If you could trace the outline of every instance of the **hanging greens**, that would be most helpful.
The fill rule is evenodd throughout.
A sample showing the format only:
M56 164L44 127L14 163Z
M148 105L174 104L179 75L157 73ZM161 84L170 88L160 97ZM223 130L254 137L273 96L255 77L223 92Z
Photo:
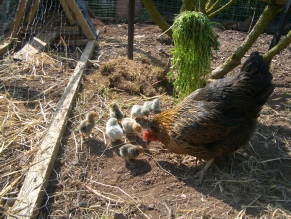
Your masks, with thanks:
M218 50L219 43L218 42L218 36L213 31L210 20L201 13L197 12L184 11L175 18L172 28L173 32L174 47L172 53L173 55L172 70L169 74L169 78L175 80L174 83L175 92L180 99L188 95L193 91L204 85L208 75L210 72L210 64L212 53L211 48Z

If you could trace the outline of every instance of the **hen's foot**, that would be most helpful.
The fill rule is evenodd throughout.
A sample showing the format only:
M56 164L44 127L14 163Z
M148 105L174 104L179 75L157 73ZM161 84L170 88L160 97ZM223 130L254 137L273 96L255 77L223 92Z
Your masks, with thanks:
M213 163L214 159L211 159L207 161L207 162L201 171L199 171L196 175L195 173L194 178L198 178L199 180L199 184L201 185L203 181L205 174L211 165Z

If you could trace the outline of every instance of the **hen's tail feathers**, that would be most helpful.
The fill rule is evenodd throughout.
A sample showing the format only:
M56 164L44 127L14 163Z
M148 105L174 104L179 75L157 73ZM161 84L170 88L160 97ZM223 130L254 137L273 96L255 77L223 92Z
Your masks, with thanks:
M259 107L261 107L264 105L268 98L272 93L274 89L274 87L271 81L273 77L269 70L269 66L267 62L264 61L262 56L257 52L253 52L247 60L246 60L241 69L241 73L244 73L250 80L250 82L252 86L255 90L255 96L256 102Z

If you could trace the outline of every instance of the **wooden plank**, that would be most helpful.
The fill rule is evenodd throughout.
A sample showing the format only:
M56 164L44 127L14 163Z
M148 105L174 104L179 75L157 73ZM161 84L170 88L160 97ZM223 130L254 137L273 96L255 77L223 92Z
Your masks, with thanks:
M25 12L27 8L28 2L27 0L20 0L17 10L15 14L15 18L13 22L12 23L9 35L12 39L13 38L18 34L18 31L25 15Z
M19 51L14 54L13 58L15 59L24 60L28 60L30 56L30 55L35 54L39 52L48 44L59 35L59 33L53 32L44 32L39 34L30 41Z
M9 49L15 40L16 39L10 39L6 40L3 42L2 43L0 46L0 57L2 57Z
M76 35L80 34L79 26L53 26L45 27L42 25L38 25L34 26L29 26L22 29L22 32L29 33L38 33L44 31L48 32L51 31L58 32L60 34L76 34Z
M61 140L66 128L67 118L74 101L76 92L84 70L85 69L96 45L95 39L88 42L88 43L79 61L69 82L57 107L51 122L44 137L43 138L36 156L33 161L33 164L28 171L25 179L16 201L11 210L11 214L7 218L36 218L39 212L38 211L41 206L41 204L55 160L57 156Z
M75 1L76 0L70 0L66 2L70 8L73 12L76 17L77 21L86 37L91 40L97 39L96 38L94 34L88 24L83 15L79 9Z
M62 6L69 21L71 25L75 24L75 20L66 1L67 0L60 0L60 3Z
M27 15L25 21L26 19L26 23L31 24L33 22L33 18L34 19L38 8L41 1L42 0L34 0L33 3L32 8L31 6L30 10Z

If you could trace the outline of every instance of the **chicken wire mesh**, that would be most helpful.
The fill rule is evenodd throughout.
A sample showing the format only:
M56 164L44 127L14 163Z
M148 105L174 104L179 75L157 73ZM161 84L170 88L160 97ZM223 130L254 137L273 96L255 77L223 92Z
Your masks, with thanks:
M27 170L31 165L48 127L53 116L58 109L58 105L83 51L88 40L84 33L80 29L77 25L71 25L59 0L45 1L31 0L27 1L23 0L4 0L0 2L0 20L2 24L0 35L1 40L0 44L1 46L8 41L12 44L6 47L3 57L0 61L0 143L0 173L1 177L0 182L0 218L11 209L16 200ZM46 42L46 48L40 45ZM47 208L45 203L42 207ZM30 47L25 47L28 45L34 45ZM38 51L34 52L33 48Z
M1 28L0 37L1 42L5 39L13 38L18 35L18 39L13 43L12 50L23 47L28 42L32 41L35 36L42 34L46 37L50 37L49 34L53 32L57 34L61 33L64 37L65 43L62 43L61 38L57 37L52 42L48 48L46 46L47 52L53 52L58 55L66 53L71 53L76 54L75 41L83 37L86 38L85 34L81 31L80 31L76 25L71 25L63 8L59 0L42 1L32 0L27 1L26 5L25 12L21 14L20 23L19 25L14 22L17 20L17 11L21 10L23 4L21 0L4 0L0 2L0 20L3 24L3 28ZM77 28L66 28L69 26L74 26ZM75 1L79 3L83 1ZM36 8L35 12L33 8Z

